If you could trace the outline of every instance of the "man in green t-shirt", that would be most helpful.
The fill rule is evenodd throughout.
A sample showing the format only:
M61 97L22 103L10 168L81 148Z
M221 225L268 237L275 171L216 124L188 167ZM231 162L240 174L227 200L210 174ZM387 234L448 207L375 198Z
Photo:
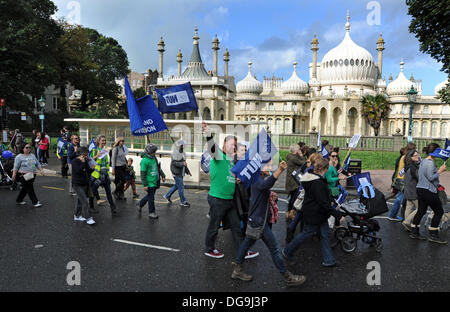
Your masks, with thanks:
M210 206L210 222L206 232L205 245L205 255L214 258L221 258L225 256L214 247L221 221L228 224L231 228L233 240L237 251L244 238L240 229L240 219L233 200L236 184L236 178L230 170L234 165L233 161L236 150L236 137L232 136L227 136L224 141L223 149L221 150L214 141L206 123L202 123L202 129L207 137L208 151L211 155L210 168L210 190L208 194L208 202ZM245 258L247 259L255 257L260 253L249 251Z

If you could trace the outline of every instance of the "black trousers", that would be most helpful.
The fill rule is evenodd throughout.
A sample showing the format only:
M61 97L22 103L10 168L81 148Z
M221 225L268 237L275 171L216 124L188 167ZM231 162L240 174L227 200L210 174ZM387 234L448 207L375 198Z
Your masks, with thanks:
M34 205L38 203L38 200L36 195L35 192L33 184L36 176L36 174L33 179L27 181L23 178L22 174L17 181L22 184L22 188L17 197L16 202L18 202L18 203L23 201L26 195L28 195Z
M67 177L68 175L68 169L67 156L62 156L61 161L61 173L63 177Z
M46 150L44 150L40 149L40 159L41 163L47 163L46 152Z
M116 166L115 169L115 178L114 182L116 187L114 192L120 197L124 197L124 188L126 181L126 166Z
M415 225L419 225L424 215L426 214L429 205L434 213L431 223L430 227L434 228L438 228L442 217L444 212L442 207L442 203L437 193L433 193L426 189L417 188L418 200L418 209L416 214L412 222Z

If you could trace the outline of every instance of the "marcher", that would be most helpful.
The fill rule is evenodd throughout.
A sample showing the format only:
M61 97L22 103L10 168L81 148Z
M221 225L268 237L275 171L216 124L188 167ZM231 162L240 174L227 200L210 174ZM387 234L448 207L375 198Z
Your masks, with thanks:
M67 158L69 144L67 135L64 132L61 137L63 141L61 145L57 148L57 152L56 154L61 163L61 173L63 178L67 178L68 176L68 169Z
M40 164L41 162L40 155L40 151L39 144L41 137L41 133L39 132L38 131L34 140L34 144L36 153L35 152L36 156L36 157L39 162Z
M273 186L283 171L287 169L287 165L283 160L275 172L271 176L272 166L272 161L262 168L261 176L258 179L251 187L252 194L249 215L250 226L264 226L263 233L261 238L269 250L275 266L284 277L287 286L297 286L303 284L307 280L305 276L294 275L288 271L280 253L280 249L276 239L271 229L270 222L273 216L270 207L270 190ZM249 238L247 235L239 248L238 254L233 264L233 271L231 277L233 279L239 279L244 281L248 281L252 280L252 276L244 273L242 266L246 255L251 247L255 244L256 240Z
M233 200L236 187L236 179L230 170L233 166L233 159L237 146L236 137L232 136L228 136L225 138L222 151L215 142L205 122L202 126L203 133L207 135L208 151L211 155L210 166L210 178L211 176L210 190L208 194L208 201L210 208L210 220L205 237L205 255L214 258L223 258L224 254L217 250L215 246L218 230L222 221L225 226L230 226L233 239L236 249L238 249L244 239L240 227L240 219ZM260 254L249 250L245 258L253 258Z
M93 193L97 198L98 193L98 189L101 185L105 190L106 195L113 216L117 215L117 209L112 197L111 190L109 172L110 165L109 164L109 157L108 153L105 149L106 145L106 136L102 135L97 136L96 147L91 150L89 157L96 162L95 168L91 175L90 181Z
M11 140L11 146L13 150L14 152L15 150L15 154L19 154L23 151L21 149L23 145L24 144L26 143L22 133L21 133L19 129L16 129L14 132L13 138Z
M415 212L418 206L418 197L417 193L418 173L420 162L420 156L417 150L411 150L406 154L405 159L404 191L404 198L406 202L405 218L402 224L407 231L411 231L411 223L415 215Z
M34 149L34 152L37 156L37 144L36 140L38 133L39 132L35 129L33 129L32 132L31 144L33 149Z
M343 221L343 215L337 210L332 207L331 202L331 196L328 184L324 177L330 166L328 160L322 158L315 161L314 173L307 173L301 177L301 183L305 190L305 196L303 201L302 210L304 225L303 229L286 247L282 252L283 256L288 260L292 259L293 255L303 242L312 237L315 233L319 232L320 236L321 249L323 258L322 265L326 267L332 267L336 265L336 261L330 245L330 228L327 220L331 216L335 217L335 220Z
M44 166L48 165L47 160L47 152L49 148L50 142L46 136L45 132L41 132L41 135L39 143L40 155L40 160L42 165Z
M131 157L127 159L126 178L126 183L124 189L124 194L128 188L129 187L131 186L133 194L133 199L136 198L140 197L139 196L136 191L136 176L135 171L133 165L133 157L132 159Z
M298 144L294 144L290 146L290 153L286 156L287 168L286 172L285 189L289 194L289 200L286 213L286 242L290 242L295 234L290 230L290 225L293 220L295 216L295 210L293 206L299 186L300 186L292 175L293 172L300 169L306 161Z
M71 136L71 143L69 144L67 156L68 169L68 173L71 174L71 164L72 160L76 158L78 155L78 148L80 147L79 138L79 137L75 134ZM72 195L76 195L75 191L73 189L72 179L69 184L69 193Z
M236 183L235 190L234 199L235 205L238 211L238 214L240 218L240 226L243 236L245 236L245 232L247 227L248 218L248 214L250 206L251 188L246 186L242 183ZM247 151L247 146L242 143L237 143L237 149L236 153L234 157L234 164L236 164L240 159L244 159L245 155Z
M35 180L37 167L43 177L44 173L39 163L36 158L31 152L31 144L23 144L20 149L21 153L16 156L14 161L14 165L12 177L13 183L18 182L22 183L22 188L15 202L19 205L24 205L27 203L23 200L27 194L31 200L34 207L41 207L42 205L38 200L37 196L36 196L33 184Z
M126 170L127 166L126 151L124 147L124 137L118 137L115 142L112 149L111 165L112 169L112 173L115 177L114 182L116 187L113 193L116 200L125 200L124 193L124 186L126 182Z
M188 207L191 205L187 201L184 195L184 184L183 179L185 174L191 174L187 166L186 158L186 154L184 150L185 143L183 140L179 140L174 143L174 147L172 153L170 168L175 181L175 183L172 187L163 197L170 203L172 204L171 197L177 189L180 199L180 207Z
M428 241L443 244L447 244L446 240L439 237L439 225L444 212L443 210L442 203L438 195L438 188L440 184L439 179L439 175L446 171L446 166L444 163L438 170L434 161L437 156L434 152L440 146L435 143L430 143L427 147L426 151L427 157L421 161L418 174L417 192L418 196L418 209L411 225L411 232L410 237L414 239L425 239L420 234L419 229L421 220L426 213L429 205L434 214L429 227L429 232Z
M389 213L388 218L389 220L398 222L403 221L403 218L397 215L400 208L403 203L404 196L403 192L404 184L404 175L405 169L404 171L405 164L404 160L406 153L412 150L416 150L416 145L411 142L407 144L404 153L400 158L396 172L395 177L393 184L393 188L395 188L397 192L396 199Z
M147 144L142 155L141 165L140 165L142 185L147 193L136 205L140 214L144 205L148 202L148 206L149 212L148 217L152 219L156 219L159 217L156 213L155 208L155 194L156 190L160 187L160 180L165 181L165 173L161 170L160 165L156 157L157 146L153 144Z
M50 157L49 153L51 140L50 135L49 137L48 133L45 132L45 136L48 141L48 145L49 143L47 150L46 149L45 154L46 159L47 161Z
M96 224L94 220L90 215L88 199L89 183L89 170L88 157L89 151L87 147L81 146L78 151L79 156L75 158L72 162L72 173L73 187L77 195L77 199L75 204L74 221L86 221L87 224L91 225Z
M328 184L328 187L330 191L332 198L336 198L340 195L339 184L339 180L345 180L347 177L336 170L336 168L338 161L337 159L338 155L335 151L332 151L329 158L329 166L328 170L324 176Z

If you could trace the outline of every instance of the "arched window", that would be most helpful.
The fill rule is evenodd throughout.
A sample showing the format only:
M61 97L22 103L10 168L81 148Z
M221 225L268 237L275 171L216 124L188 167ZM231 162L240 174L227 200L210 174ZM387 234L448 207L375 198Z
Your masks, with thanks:
M431 135L434 139L435 138L438 136L437 129L437 122L432 122L431 125Z
M417 121L414 121L412 124L412 135L413 137L417 137L418 135L419 130L419 126Z
M290 119L285 119L284 122L284 133L290 133L292 132Z
M270 111L274 111L274 104L273 103L269 103L269 109Z
M396 122L392 121L390 123L390 132L391 134L395 134L395 123Z
M427 137L428 135L428 124L427 122L423 122L422 125L421 137Z
M246 102L245 105L245 109L246 111L250 110L250 102Z
M292 105L293 111L296 112L297 112L297 103L294 102Z
M448 136L447 129L447 123L443 122L442 124L441 122L440 137L442 138L446 138Z
M275 122L275 133L280 133L281 131L281 119L279 118L277 118Z

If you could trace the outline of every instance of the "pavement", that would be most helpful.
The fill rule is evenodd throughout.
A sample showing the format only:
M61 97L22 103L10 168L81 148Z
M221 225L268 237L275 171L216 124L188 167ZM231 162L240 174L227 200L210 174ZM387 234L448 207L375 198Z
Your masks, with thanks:
M262 241L257 242L251 249L260 252L260 256L244 263L245 271L255 277L252 282L235 281L230 278L232 268L231 264L236 254L230 231L219 230L216 247L226 255L221 259L208 258L203 253L205 231L209 222L206 216L209 210L206 190L196 189L186 189L187 200L192 204L190 208L180 208L178 195L174 193L172 205L167 204L162 197L168 189L164 186L156 192L156 210L160 219L148 219L146 209L139 215L135 207L136 201L131 199L131 191L126 192L127 200L117 202L120 216L112 217L107 204L99 207L100 212L93 216L97 223L94 227L72 219L75 197L68 194L68 180L50 173L45 177L38 176L35 183L36 193L43 206L35 209L30 203L21 207L14 204L18 192L0 187L0 292L23 291L94 292L224 292L236 295L246 292L361 292L450 291L450 265L448 261L450 255L449 246L411 239L399 223L387 220L385 216L376 217L382 227L377 235L383 239L384 248L380 253L360 241L355 252L347 254L338 246L333 249L339 266L334 268L322 268L319 242L315 239L306 242L295 255L295 264L287 266L291 272L307 275L307 282L299 288L286 288L282 277L273 265L270 254ZM286 195L282 194L279 201L280 219L273 227L274 236L284 248ZM68 285L74 262L81 267L80 285ZM368 285L373 264L378 264L380 280L374 285ZM138 192L142 198L144 191L142 186L138 186ZM101 197L105 196L101 188Z

